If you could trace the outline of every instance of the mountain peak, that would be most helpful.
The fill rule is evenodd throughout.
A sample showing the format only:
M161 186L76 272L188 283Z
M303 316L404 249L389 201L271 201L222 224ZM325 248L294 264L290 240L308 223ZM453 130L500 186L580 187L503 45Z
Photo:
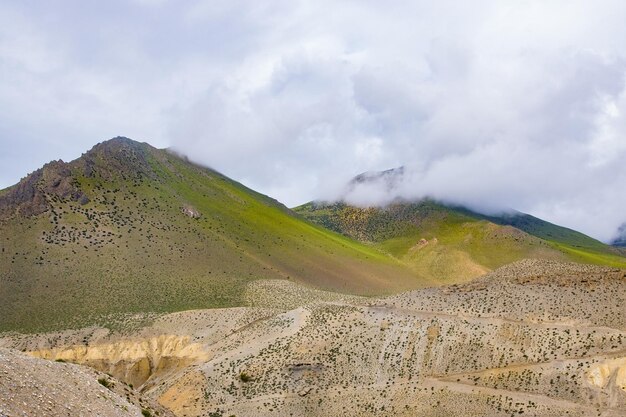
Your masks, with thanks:
M141 143L125 137L119 136L97 144L84 154L77 160L73 162L81 168L85 176L90 177L101 177L106 180L111 180L115 178L128 179L139 179L144 176L153 177L154 173L149 163L150 157L157 149L146 143Z
M350 180L337 200L343 202L360 206L383 206L399 200L399 196L398 189L404 180L405 172L405 166L398 167L381 171L370 171L359 174Z
M153 148L152 146L146 143L139 142L124 136L117 136L99 143L93 146L87 153L94 152L101 150L105 150L115 151L123 149L138 149Z
M157 177L149 162L156 149L146 143L141 143L125 137L119 136L99 143L77 159L70 162L59 160L52 161L25 177L17 184L7 189L0 197L0 218L5 218L17 214L27 217L40 214L48 210L50 206L49 199L55 197L77 201L83 204L89 202L89 198L78 181L78 177L97 178L106 181L119 180L136 182L146 177L153 178Z
M355 185L359 184L376 182L381 180L387 183L391 188L399 180L401 179L405 172L405 166L399 166L401 167L392 168L387 170L379 171L370 171L362 173L356 176L350 181L350 185Z

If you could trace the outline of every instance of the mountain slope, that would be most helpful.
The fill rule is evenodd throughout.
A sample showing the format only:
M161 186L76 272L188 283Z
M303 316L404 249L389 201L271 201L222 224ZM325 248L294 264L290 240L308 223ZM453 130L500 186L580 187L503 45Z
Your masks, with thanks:
M409 266L419 275L438 282L461 282L481 275L500 266L525 258L536 258L569 261L622 267L626 267L626 258L616 249L576 231L558 226L523 213L513 213L500 216L489 216L477 213L462 207L448 206L429 199L414 202L397 201L382 207L358 207L342 203L309 203L293 209L308 220L349 237L359 240L392 255ZM382 182L386 189L392 189L402 172L398 170L388 170L377 175L373 173L359 175L348 185L349 189L368 181Z
M510 225L542 239L556 242L574 247L599 251L602 252L612 252L610 248L605 244L582 233L565 227L559 226L527 214L515 211L498 215L485 215L468 210L462 207L455 207L456 209L466 213L472 217L479 219L484 219L500 225Z
M302 283L336 291L364 294L382 294L422 286L426 283L397 261L373 249L301 220L282 205L235 182L214 171L197 166L172 153L123 138L116 138L96 146L78 159L69 163L55 161L29 175L18 184L0 193L0 330L32 330L81 325L98 321L110 321L128 313L177 311L188 309L244 305L243 294L248 282L257 279L291 279Z

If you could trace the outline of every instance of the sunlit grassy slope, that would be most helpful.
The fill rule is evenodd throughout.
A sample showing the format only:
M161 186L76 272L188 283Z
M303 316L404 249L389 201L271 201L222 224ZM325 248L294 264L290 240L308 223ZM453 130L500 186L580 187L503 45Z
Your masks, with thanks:
M573 261L621 267L626 267L626 259L615 249L578 232L555 225L521 213L517 216L489 217L472 212L466 209L446 206L430 200L414 203L397 203L384 208L359 208L341 203L333 204L319 204L309 203L293 209L305 218L329 229L369 244L395 257L405 263L421 276L440 283L465 281L510 262L525 258L537 258Z
M97 146L77 160L68 164L53 162L0 194L0 330L38 330L88 324L105 316L122 313L175 311L189 309L243 305L243 289L250 280L268 278L288 279L329 290L367 295L388 293L424 286L427 282L397 260L375 249L303 220L279 203L209 169L199 167L172 153L122 138L117 138ZM183 214L184 207L199 214L198 218Z

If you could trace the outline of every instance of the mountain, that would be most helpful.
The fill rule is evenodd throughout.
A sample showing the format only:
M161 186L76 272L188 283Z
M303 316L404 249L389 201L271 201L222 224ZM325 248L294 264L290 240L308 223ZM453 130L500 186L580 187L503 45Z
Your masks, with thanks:
M98 144L73 162L53 161L0 193L0 330L34 330L73 327L104 321L122 320L135 313L176 311L201 308L242 306L247 283L260 279L282 279L330 290L366 295L391 293L428 284L400 262L372 248L307 222L276 201L253 191L213 170L198 166L172 152L120 137Z
M523 213L513 212L497 216L484 215L463 207L448 205L427 198L417 201L396 200L384 206L358 207L341 201L333 203L312 202L293 209L303 217L328 229L360 241L391 255L407 265L421 276L440 283L462 282L474 278L503 265L525 258L536 258L578 262L621 267L626 267L626 259L619 250L576 231L562 227ZM393 190L401 179L402 170L397 169L374 173L361 174L348 184L348 192L352 192L355 186L368 182L383 184L387 190Z
M384 207L358 208L342 203L305 205L294 212L212 170L198 166L173 153L122 137L99 144L73 162L52 161L0 195L0 415L287 416L513 416L626 416L626 309L626 269L531 259L508 264L511 260L533 257L624 265L618 251L586 236L520 213L490 217L427 199L416 202L397 201ZM399 292L406 288L466 281L493 268L489 274L469 282ZM379 178L393 188L394 174L368 174L357 181ZM388 294L392 296L366 297L357 295Z
M617 237L612 241L612 245L614 246L626 248L626 222L619 227L617 234Z
M348 183L347 192L353 191L357 187L363 184L374 183L383 184L384 188L389 191L394 189L399 181L403 178L405 171L404 167L400 167L381 171L372 171L363 173L356 176Z

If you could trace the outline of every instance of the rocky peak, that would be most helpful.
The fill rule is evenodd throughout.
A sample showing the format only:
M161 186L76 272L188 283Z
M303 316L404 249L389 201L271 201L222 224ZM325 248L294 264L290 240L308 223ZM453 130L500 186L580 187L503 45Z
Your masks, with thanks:
M86 204L89 200L88 196L81 190L78 177L82 175L92 178L96 177L106 181L117 179L125 181L140 181L146 177L154 177L155 175L148 161L150 154L154 149L150 145L137 142L125 137L117 137L98 144L79 158L69 163L59 160L52 161L27 176L18 183L5 191L0 197L0 219L18 215L29 217L38 215L48 210L50 206L49 199L57 198L78 201L82 204Z
M360 174L353 178L350 182L352 185L379 181L381 180L386 182L389 186L393 186L393 184L399 180L404 174L405 170L404 165L399 167L390 169L382 171L375 171L365 172Z
M76 163L82 166L85 176L90 177L101 177L106 180L111 180L115 178L128 179L139 179L145 176L153 176L153 172L148 162L149 155L155 149L148 144L137 142L125 137L116 137L98 144L79 158Z
M73 176L70 164L58 160L46 164L23 179L19 183L8 189L6 193L0 196L0 218L5 218L16 214L28 217L40 214L49 210L49 198L71 199L85 204L89 201L88 197L81 191L78 183Z
M383 206L393 202L400 200L399 196L398 189L402 184L405 174L405 167L399 167L382 171L375 171L365 172L354 177L346 186L338 200L354 204L355 202L359 205ZM371 198L370 195L375 195L375 198Z

